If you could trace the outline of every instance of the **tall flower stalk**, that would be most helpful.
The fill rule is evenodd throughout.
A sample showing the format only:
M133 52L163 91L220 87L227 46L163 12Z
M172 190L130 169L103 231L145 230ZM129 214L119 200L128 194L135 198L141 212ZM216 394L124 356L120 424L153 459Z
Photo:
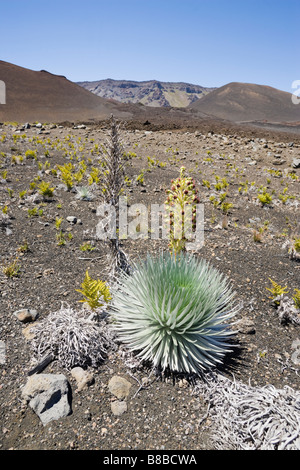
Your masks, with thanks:
M113 115L111 118L111 129L109 137L107 141L107 145L103 147L103 153L102 157L104 162L105 169L103 183L102 183L104 202L107 206L111 208L111 213L115 214L116 220L116 237L110 237L108 241L112 258L111 269L111 276L112 278L120 271L130 272L130 266L128 258L124 251L122 250L121 243L118 237L119 219L119 198L122 193L125 186L125 174L123 154L123 146L120 137L120 126L116 121Z
M171 189L166 190L167 198L165 202L166 214L166 221L169 225L168 229L169 235L169 248L171 253L177 254L186 249L186 244L196 227L196 205L199 201L198 194L195 183L191 177L185 176L185 167L180 167L180 175L176 180L172 180L172 184Z

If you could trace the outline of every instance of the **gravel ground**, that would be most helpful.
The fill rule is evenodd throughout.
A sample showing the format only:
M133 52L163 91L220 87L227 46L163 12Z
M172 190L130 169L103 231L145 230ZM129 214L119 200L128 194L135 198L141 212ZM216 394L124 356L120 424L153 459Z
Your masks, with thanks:
M89 173L99 157L98 153L110 130L104 126L76 129L67 126L57 127L46 125L42 131L36 127L24 130L6 123L0 133L0 210L8 207L9 225L1 224L0 263L4 269L15 261L20 268L18 276L7 277L2 270L0 274L0 340L6 349L0 365L0 450L88 450L129 451L137 450L176 451L214 450L215 446L211 437L212 421L205 398L196 393L192 378L180 375L161 377L148 365L131 368L124 358L122 344L109 352L102 365L93 370L94 382L79 392L71 373L54 360L42 373L64 373L70 384L72 414L45 426L31 408L22 400L21 390L34 363L28 325L17 319L13 313L25 307L38 311L37 323L59 309L62 302L79 309L79 289L88 268L91 276L107 280L107 248L94 242L92 237L97 221L96 210L101 192L97 185L91 186L94 196L90 202L77 199L75 191L64 191L61 180L51 170L67 162L76 163L85 158ZM299 218L299 169L292 168L293 159L300 157L300 145L296 138L291 145L290 137L266 138L233 134L228 135L187 130L147 130L130 128L122 132L124 149L128 154L127 174L130 180L126 192L130 204L141 202L149 207L151 203L163 203L171 180L177 177L182 164L195 179L205 210L205 244L194 256L203 257L229 277L243 306L237 317L241 322L234 352L227 357L221 372L227 376L258 387L270 384L281 389L285 384L299 391L299 365L293 359L293 345L299 338L299 327L293 323L282 324L265 288L270 287L269 277L289 289L290 296L300 285L300 263L289 258L285 243L296 229ZM113 376L121 376L131 383L130 393L126 399L127 411L118 417L112 411L112 402L116 400L107 385ZM166 240L124 240L124 249L132 261L148 252L156 253L167 248ZM215 188L216 176L228 179L228 201L233 204L226 216L210 201L211 195L219 195ZM55 187L54 200L44 201L30 185L38 177ZM273 195L272 203L264 208L257 200L257 193L263 185ZM55 221L62 217L61 229L65 240L65 245L58 245ZM37 150L37 158L18 160L28 149ZM93 247L93 251L83 251L79 248L88 241ZM144 185L134 182L144 169ZM69 215L77 218L77 224L67 222ZM37 214L29 218L28 209L35 209ZM279 196L283 194L290 196L284 204ZM254 241L254 230L258 231L260 240ZM27 194L22 200L19 193L26 190Z

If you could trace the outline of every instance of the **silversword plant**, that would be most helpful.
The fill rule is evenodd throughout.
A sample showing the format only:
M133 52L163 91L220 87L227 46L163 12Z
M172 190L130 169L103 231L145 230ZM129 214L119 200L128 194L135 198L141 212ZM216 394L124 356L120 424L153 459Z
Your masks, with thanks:
M168 253L154 258L149 255L146 261L135 264L132 275L121 273L118 286L112 292L112 314L117 336L124 343L143 360L150 361L157 367L179 372L197 373L201 370L214 367L223 361L225 354L230 351L230 339L234 334L228 322L237 312L239 308L234 301L234 295L225 277L205 261L182 252L178 257Z

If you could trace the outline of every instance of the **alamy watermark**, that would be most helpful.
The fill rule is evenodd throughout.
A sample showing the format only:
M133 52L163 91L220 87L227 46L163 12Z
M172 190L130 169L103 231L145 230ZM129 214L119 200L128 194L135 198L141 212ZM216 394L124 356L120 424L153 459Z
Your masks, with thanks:
M4 104L5 106L6 102L6 86L4 81L0 80L0 105Z
M292 100L293 104L297 104L296 105L300 103L300 80L296 80L292 82L292 89L296 89L296 91L292 93Z
M100 240L117 239L124 240L129 239L133 240L144 239L156 240L160 239L165 240L169 239L171 229L174 239L180 240L184 238L187 241L186 248L192 250L200 249L204 244L204 204L198 204L193 205L187 204L184 209L178 204L172 208L172 216L170 216L170 212L166 209L164 204L152 204L148 207L141 203L135 204L128 206L126 197L120 197L117 208L109 204L102 204L97 207L97 216L101 218L96 227L96 238ZM172 224L170 228L170 220L172 220Z

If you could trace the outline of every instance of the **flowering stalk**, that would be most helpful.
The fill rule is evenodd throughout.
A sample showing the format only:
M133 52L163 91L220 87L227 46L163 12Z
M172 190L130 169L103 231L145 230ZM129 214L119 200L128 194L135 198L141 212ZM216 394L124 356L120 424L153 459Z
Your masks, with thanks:
M184 175L185 171L185 167L180 167L180 177L175 180L172 180L172 187L165 192L168 194L165 204L167 215L167 220L169 224L169 249L176 255L185 249L186 243L191 236L196 227L196 204L199 203L198 191L195 186L195 183L191 177L187 177Z

